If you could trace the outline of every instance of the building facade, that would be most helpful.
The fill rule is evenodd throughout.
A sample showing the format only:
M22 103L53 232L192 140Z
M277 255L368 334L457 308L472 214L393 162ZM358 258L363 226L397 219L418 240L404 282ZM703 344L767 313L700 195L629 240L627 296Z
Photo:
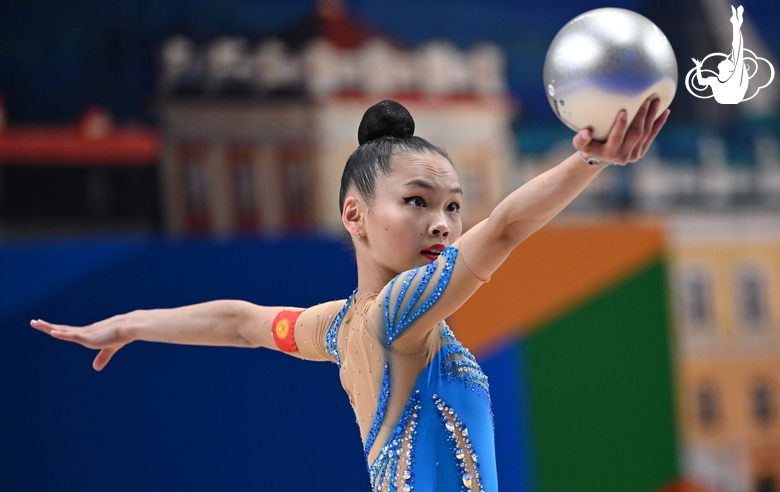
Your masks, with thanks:
M357 129L365 109L387 97L405 104L416 120L416 134L449 151L464 187L463 219L466 227L485 217L505 194L505 176L514 159L514 142L510 126L516 109L507 93L503 54L498 47L481 42L465 52L442 40L407 48L350 16L339 2L320 2L316 13L284 31L251 44L247 39L222 37L199 49L181 35L170 39L162 46L158 108L163 136L161 168L165 223L168 233L205 232L221 235L243 231L274 232L293 230L337 231L342 228L338 205L339 182L346 161L357 146Z
M713 492L780 491L780 416L778 410L780 391L780 218L773 216L676 217L670 221L671 291L675 315L676 357L682 468L687 477Z

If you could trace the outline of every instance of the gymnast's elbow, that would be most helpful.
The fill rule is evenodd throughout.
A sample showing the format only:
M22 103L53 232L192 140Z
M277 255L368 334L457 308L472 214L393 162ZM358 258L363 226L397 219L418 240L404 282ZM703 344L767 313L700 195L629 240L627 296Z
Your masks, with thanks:
M511 219L502 220L500 216L492 216L488 219L493 219L494 223L489 229L494 229L491 233L492 240L508 248L513 249L534 233L540 229L554 217L554 215L548 217L534 216L514 217Z
M249 302L243 301L235 301L236 307L232 314L229 324L234 328L228 331L231 338L231 345L244 348L253 348L268 347L271 337L271 321L266 319L267 317L264 307L255 305Z

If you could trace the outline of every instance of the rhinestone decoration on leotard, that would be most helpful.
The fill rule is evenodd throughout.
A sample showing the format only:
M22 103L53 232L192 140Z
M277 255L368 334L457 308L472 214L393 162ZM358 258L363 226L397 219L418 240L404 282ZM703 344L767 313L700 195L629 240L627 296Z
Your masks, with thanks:
M406 469L400 477L402 479L401 488L402 492L409 492L413 490L414 484L414 450L416 443L418 416L421 409L420 400L420 393L417 389L410 397L394 430L369 468L369 474L373 491L385 490L392 492L398 492L398 471L400 459L406 464ZM404 442L406 442L407 452L403 453Z
M337 339L341 321L352 301L357 291L357 287L350 296L338 314L333 320L326 334L325 341L325 348L328 353L335 361L340 368L341 366L341 361L338 349Z
M456 340L452 343L448 344L443 348L441 373L448 381L459 381L488 401L490 401L488 379L472 354L459 342ZM462 356L459 358L450 358L456 354Z
M410 282L419 270L419 267L414 270L415 275L409 275L405 281L400 292L394 309L392 323L395 324L402 320L405 320L408 316L410 311L415 305L421 296L431 278L435 272L438 265L438 260L426 265L425 270L419 283L400 318L396 319L397 314L405 295Z
M480 475L480 467L477 454L473 448L468 436L468 429L453 410L435 394L432 396L436 408L439 412L441 420L448 433L447 440L450 446L457 468L461 470L461 492L479 491L483 491ZM470 456L473 464L474 472L473 476L467 471L465 460L467 452ZM458 439L457 433L459 430L463 440L462 444Z
M451 330L449 326L447 324L442 322L444 327L444 328L441 335L441 339L448 338L455 340L456 339L454 334Z
M448 284L458 252L457 247L451 246L444 250L436 261L428 264L423 274L419 284L402 315L398 316L398 311L407 289L412 280L419 274L420 267L416 268L409 273L404 280L399 293L392 314L390 310L390 299L395 282L401 275L394 278L387 290L385 298L385 321L387 337L387 344L390 345L413 321L426 312L439 298ZM421 296L442 258L445 262L438 280L434 289L425 301L417 309L410 313Z
M394 325L396 321L396 315L406 294L406 292L411 282L420 270L420 266L409 271L401 286L393 311L392 316L389 320L388 326ZM400 274L393 278L388 288L388 294L391 292L396 282L400 278ZM386 317L389 310L389 302L387 296L386 299L385 305ZM435 269L436 262L430 262L426 268L426 275L432 264L434 269ZM422 282L428 283L424 274Z
M375 441L383 419L389 395L389 368L387 363L385 363L383 379L378 402L376 413L374 420L367 439L364 452L366 460L368 459L368 455Z

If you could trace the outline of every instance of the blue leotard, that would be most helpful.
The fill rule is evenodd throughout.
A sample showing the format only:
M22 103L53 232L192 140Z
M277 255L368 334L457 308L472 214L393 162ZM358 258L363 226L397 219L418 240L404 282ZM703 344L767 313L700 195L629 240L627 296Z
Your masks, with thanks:
M478 491L493 492L497 490L493 419L487 378L474 358L443 321L426 328L415 325L442 297L448 287L458 256L458 248L454 245L446 249L436 261L400 274L380 293L357 300L354 292L328 325L323 347L341 369L342 384L348 393L364 438L364 447L372 488L376 491ZM414 347L420 346L417 354L401 353L395 350L396 342L408 332Z

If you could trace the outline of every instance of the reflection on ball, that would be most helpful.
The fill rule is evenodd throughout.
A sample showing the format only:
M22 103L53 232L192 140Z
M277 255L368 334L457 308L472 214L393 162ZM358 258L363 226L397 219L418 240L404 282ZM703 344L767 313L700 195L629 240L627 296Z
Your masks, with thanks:
M632 11L616 8L601 8L584 13L571 21L560 30L549 47L544 64L544 81L546 94L554 111L565 124L576 131L591 126L595 139L606 140L619 110L627 109L629 124L647 97L660 98L659 115L672 102L677 86L677 65L671 45L658 27L646 18Z

